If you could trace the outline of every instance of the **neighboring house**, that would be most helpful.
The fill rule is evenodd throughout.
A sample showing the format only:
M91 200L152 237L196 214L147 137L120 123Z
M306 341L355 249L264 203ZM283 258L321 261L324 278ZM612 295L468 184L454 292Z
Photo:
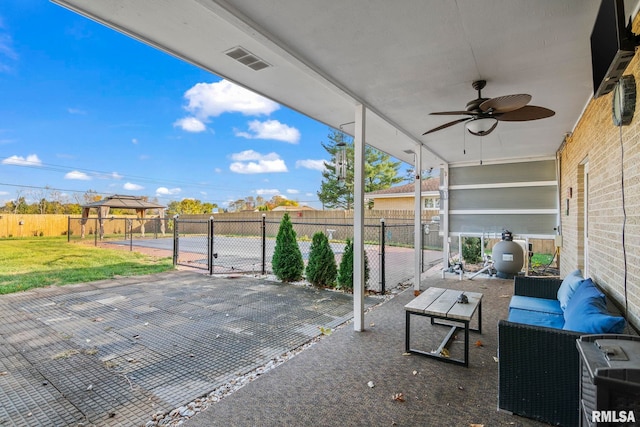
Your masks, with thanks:
M373 203L372 210L414 210L415 206L414 202L415 198L415 183L411 183L403 185L397 186L371 192L365 194L365 199L366 203ZM433 211L432 216L439 215L440 205L440 194L439 190L440 178L429 178L421 181L421 209L424 211Z
M298 206L278 206L272 209L272 211L285 211L289 212L304 211L310 211L317 210L307 205L300 205Z

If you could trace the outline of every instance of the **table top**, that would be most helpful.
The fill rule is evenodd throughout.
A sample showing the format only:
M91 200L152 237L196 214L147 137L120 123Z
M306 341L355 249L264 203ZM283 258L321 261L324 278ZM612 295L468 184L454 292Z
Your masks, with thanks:
M411 312L442 317L469 321L476 310L483 296L482 293L463 291L451 289L446 289L431 287L424 290L421 294L406 305L405 310ZM462 294L466 295L468 299L468 303L457 303L458 297Z

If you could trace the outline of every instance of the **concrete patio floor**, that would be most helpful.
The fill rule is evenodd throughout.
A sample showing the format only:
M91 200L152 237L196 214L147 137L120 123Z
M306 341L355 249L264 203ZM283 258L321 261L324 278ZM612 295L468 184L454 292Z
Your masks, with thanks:
M365 314L365 332L355 332L351 324L345 325L277 368L265 374L187 421L185 425L189 427L230 426L462 426L542 426L547 424L497 411L498 378L497 347L497 321L507 315L509 299L513 292L513 281L480 275L476 279L459 281L457 276L447 274L443 279L438 269L424 274L421 281L421 290L431 286L483 293L482 320L482 334L471 333L470 366L466 368L417 355L404 355L405 318L404 305L414 298L413 289L408 289ZM423 345L427 351L437 346L449 329L430 325L428 318L412 319L412 346ZM452 358L463 351L462 334L451 343Z
M143 426L156 414L167 413L211 391L320 335L320 328L334 328L352 317L352 296L343 294L249 277L235 278L211 277L198 272L174 271L166 273L47 288L0 296L0 426ZM367 305L377 304L381 299L367 298Z

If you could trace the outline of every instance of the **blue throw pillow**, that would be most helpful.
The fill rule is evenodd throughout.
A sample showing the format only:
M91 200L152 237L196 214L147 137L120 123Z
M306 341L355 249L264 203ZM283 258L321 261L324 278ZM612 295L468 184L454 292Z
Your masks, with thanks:
M559 300L561 309L564 311L566 308L569 301L580 283L584 279L580 270L579 269L572 272L564 278L558 290L557 295L557 299Z
M607 309L605 296L595 285L591 279L585 279L580 284L575 291L568 304L564 313L565 323L563 329L590 334L613 333L622 333L625 326L625 322L624 318L610 315Z

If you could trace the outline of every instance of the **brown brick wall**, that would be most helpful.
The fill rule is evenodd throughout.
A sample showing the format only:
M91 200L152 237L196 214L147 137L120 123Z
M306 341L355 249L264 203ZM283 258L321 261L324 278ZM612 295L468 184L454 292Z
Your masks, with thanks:
M611 111L612 97L612 93L590 101L572 134L568 136L558 152L560 164L560 190L563 243L561 250L561 276L565 275L577 268L583 269L619 303L624 306L625 284L624 250L626 249L626 293L628 298L629 318L636 326L640 325L640 108L636 102L636 114L631 124L620 128L613 125ZM588 224L585 224L584 189L584 162L588 162L589 179L588 206ZM634 74L637 87L640 83L640 55L637 55L626 70L625 75ZM585 226L588 232L588 261L584 260ZM623 183L624 187L624 207L626 211L626 225L624 233L625 247L623 247ZM635 19L634 30L637 34L640 29L640 18ZM569 215L565 211L567 198L569 202ZM572 187L572 197L568 194ZM624 151L624 163L621 159Z

